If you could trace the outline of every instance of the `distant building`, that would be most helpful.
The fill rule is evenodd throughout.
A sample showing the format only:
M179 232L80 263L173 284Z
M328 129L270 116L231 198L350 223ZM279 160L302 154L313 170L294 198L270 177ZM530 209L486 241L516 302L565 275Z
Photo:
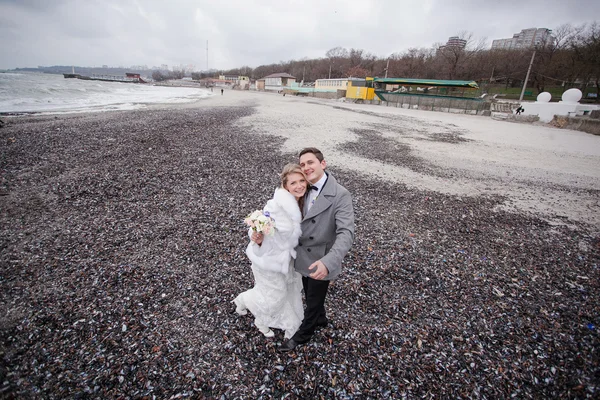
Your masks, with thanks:
M264 90L271 91L280 91L286 88L291 88L292 84L296 82L296 78L291 75L287 73L274 73L263 78L265 82Z
M234 87L235 89L244 90L249 90L250 86L250 80L248 76L238 76L238 78L235 83Z
M543 47L552 44L555 39L552 35L552 30L545 28L529 28L521 30L521 32L514 34L512 38L500 39L493 40L492 45L492 49L503 49L507 50L516 49L525 49L533 47Z
M515 44L515 40L513 38L509 38L507 39L501 39L493 40L492 45L492 49L499 49L508 50L514 48Z
M333 79L317 79L315 82L315 89L320 90L329 90L333 91L338 90L346 90L348 83L349 78L335 78Z
M219 75L217 82L225 83L228 85L232 85L232 88L245 90L249 88L250 84L248 76L241 76L229 74Z
M449 38L446 44L446 45L438 47L438 51L446 49L453 48L463 49L465 48L467 44L467 40L459 38L458 36L451 36L453 37L449 37Z
M328 91L347 90L347 88L353 81L355 87L359 84L356 82L365 82L365 79L361 78L347 77L349 78L316 79L314 86L315 90L320 91Z
M449 38L446 44L446 47L456 47L465 48L467 43L467 40L459 38L458 36L452 36L454 37L449 37Z
M219 78L221 80L230 81L234 82L238 80L238 75L220 75Z

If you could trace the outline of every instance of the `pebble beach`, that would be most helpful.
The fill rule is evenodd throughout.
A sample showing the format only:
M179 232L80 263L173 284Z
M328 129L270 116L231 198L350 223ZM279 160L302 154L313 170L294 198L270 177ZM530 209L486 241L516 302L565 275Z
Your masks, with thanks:
M0 142L0 398L87 398L108 399L245 398L336 399L391 398L487 399L520 398L599 398L600 386L600 136L535 124L512 123L484 117L354 104L273 94L215 90L215 96L187 105L156 106L136 111L1 117ZM282 166L297 159L298 150L309 145L321 149L335 178L353 194L357 236L338 280L330 287L326 307L331 324L317 332L312 341L290 353L278 353L283 331L268 340L254 327L251 315L237 316L232 300L254 283L246 255L247 233L242 219L272 197Z

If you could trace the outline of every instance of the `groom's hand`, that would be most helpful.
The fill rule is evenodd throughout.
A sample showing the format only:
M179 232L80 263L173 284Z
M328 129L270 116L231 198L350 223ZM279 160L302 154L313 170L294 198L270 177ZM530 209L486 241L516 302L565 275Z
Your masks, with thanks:
M321 262L323 261L318 260L309 266L308 269L314 272L309 275L312 279L321 280L328 276L328 272L329 274L327 267Z

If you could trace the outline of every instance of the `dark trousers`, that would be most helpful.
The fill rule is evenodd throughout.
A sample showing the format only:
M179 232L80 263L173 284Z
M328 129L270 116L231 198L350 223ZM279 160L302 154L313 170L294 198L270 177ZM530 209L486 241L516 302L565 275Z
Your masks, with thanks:
M324 305L329 283L329 281L323 280L317 280L307 277L302 278L306 301L306 307L304 313L304 318L300 327L293 337L294 341L298 343L307 343L313 335L317 326L327 321Z

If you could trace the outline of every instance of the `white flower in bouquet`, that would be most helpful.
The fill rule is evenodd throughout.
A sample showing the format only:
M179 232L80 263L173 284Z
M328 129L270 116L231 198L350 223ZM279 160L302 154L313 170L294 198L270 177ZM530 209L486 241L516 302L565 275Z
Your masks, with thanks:
M244 219L245 224L252 228L254 232L262 233L265 235L273 235L275 230L275 221L270 217L270 213L268 211L264 211L256 210Z

